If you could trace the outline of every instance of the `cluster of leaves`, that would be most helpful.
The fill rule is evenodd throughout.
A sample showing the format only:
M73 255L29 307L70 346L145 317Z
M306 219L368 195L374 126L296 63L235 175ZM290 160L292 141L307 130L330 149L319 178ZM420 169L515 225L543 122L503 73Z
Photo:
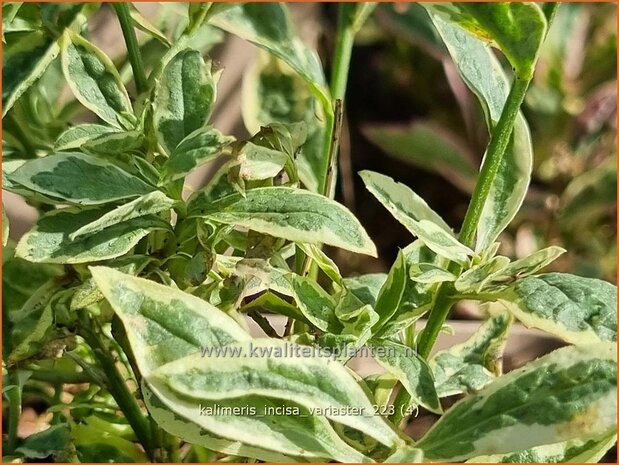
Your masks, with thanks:
M20 195L42 212L37 224L14 245L8 241L8 221L3 217L3 393L8 402L7 461L47 458L93 462L256 460L271 462L337 461L343 462L502 461L597 461L616 441L616 288L606 282L560 273L536 274L564 251L553 246L514 262L498 254L497 237L515 216L528 187L532 155L529 132L519 109L555 7L526 3L480 4L424 4L462 76L483 104L492 136L463 230L459 235L410 188L376 172L360 173L369 191L417 238L399 254L389 273L345 277L321 248L322 244L374 256L377 250L354 214L331 198L345 54L337 55L333 82L328 88L318 56L298 39L283 3L223 4L191 3L172 41L127 4L114 5L125 35L136 94L132 99L115 64L87 38L87 24L96 4L4 4L3 188ZM196 44L203 29L228 31L258 46L264 53L245 81L244 120L254 136L240 142L209 125L220 75ZM502 377L500 358L508 330L514 319L573 343ZM468 342L428 356L452 304L463 299L502 303ZM44 397L53 416L51 428L20 441L16 434L23 397L32 394ZM419 406L442 417L417 443L400 431L400 426ZM338 35L352 39L375 5L341 5ZM347 367L349 350L370 347L385 373L362 378ZM186 175L215 158L225 161L208 185L184 197ZM319 348L346 355L335 358L289 355L289 347ZM501 50L514 68L511 89L487 42ZM98 118L96 123L68 125L84 107ZM289 319L281 335L264 314L280 314ZM256 321L267 337L250 337L246 316ZM62 385L87 383L65 403ZM444 412L441 398L464 394L459 403ZM147 60L146 45L154 41L161 52L157 60ZM66 82L76 100L61 104L62 82ZM152 37L140 48L134 26ZM419 332L415 323L427 315L427 327Z

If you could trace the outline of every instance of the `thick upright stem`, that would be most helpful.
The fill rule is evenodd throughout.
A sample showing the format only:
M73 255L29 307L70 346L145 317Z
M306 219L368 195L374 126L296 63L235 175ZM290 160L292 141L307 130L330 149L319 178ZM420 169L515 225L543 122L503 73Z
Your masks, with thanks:
M472 247L475 233L482 211L494 182L512 133L516 117L524 99L530 81L516 78L512 85L500 118L492 133L491 139L487 149L487 154L483 163L478 180L465 216L459 238L462 243Z
M331 102L323 102L324 111L326 115L326 128L322 154L323 158L323 167L319 181L319 191L325 195L333 198L335 171L332 167L337 165L337 150L333 154L333 140L339 140L339 128L341 128L341 120L339 126L336 108L337 101L344 101L345 96L352 50L354 42L355 32L349 23L345 5L340 3L338 13L338 22L336 40L330 83Z
M114 2L112 5L119 20L128 51L129 60L132 66L135 83L138 94L142 93L148 89L148 85L141 54L131 15L129 3L121 2Z
M346 5L339 3L337 34L333 64L330 82L330 89L333 100L339 99L343 100L345 96L352 50L354 42L355 32L349 23L347 14L345 10Z
M488 148L472 198L465 216L459 238L462 243L472 247L475 234L483 208L497 175L499 168L512 133L515 120L526 93L530 80L523 80L516 78L512 86L499 120L492 133ZM426 326L419 337L418 352L422 357L427 358L450 311L452 304L450 297L451 292L450 285L443 285L439 288L434 307L431 312ZM459 265L452 262L449 270L458 274L461 270Z

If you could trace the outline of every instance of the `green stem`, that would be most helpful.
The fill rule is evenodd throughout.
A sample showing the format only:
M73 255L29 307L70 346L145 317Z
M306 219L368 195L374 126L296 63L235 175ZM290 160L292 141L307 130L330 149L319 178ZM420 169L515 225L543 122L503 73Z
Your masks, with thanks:
M465 245L472 247L475 234L483 209L495 180L502 160L511 136L515 120L526 93L530 81L516 78L513 83L499 120L492 133L486 156L481 168L479 177L464 219L459 239ZM453 289L448 285L441 285L438 291L435 305L429 316L427 324L419 337L418 354L427 359L453 304L450 294ZM448 270L456 274L462 270L458 264L452 262Z
M31 379L33 380L45 382L52 384L74 384L91 383L96 381L89 375L91 374L84 372L65 373L61 371L51 370L42 370L38 369L32 372Z
M108 381L107 387L113 397L129 423L133 429L138 439L151 459L153 459L153 453L152 438L149 424L134 396L129 390L125 380L119 371L115 361L101 337L100 332L94 331L88 328L82 328L80 333L91 348L101 367L105 373Z
M338 121L335 112L335 105L338 100L343 101L345 96L353 44L354 44L355 31L349 23L345 5L339 4L336 40L330 83L331 101L322 101L326 122L326 128L322 151L323 164L319 181L319 191L325 195L329 195L334 186L333 178L336 172L331 167L337 163L337 152L332 158L333 140L339 140L339 134L336 134Z
M140 94L147 90L148 86L140 49L135 32L131 15L129 3L121 2L114 2L112 5L115 11L119 21L127 47L129 59L132 67L137 92Z
M339 99L344 100L347 84L350 63L355 33L349 22L345 4L339 3L337 33L333 65L330 82L330 89L333 100Z
M8 421L7 427L8 429L7 433L8 437L7 442L7 450L3 451L3 455L11 455L17 446L18 436L17 436L19 420L21 415L21 386L17 377L17 370L10 374L11 382L16 386L13 388L8 390L5 395L7 396L9 408Z
M487 154L483 163L477 183L464 219L459 239L465 245L472 247L475 232L483 209L495 180L514 127L514 123L524 99L530 80L515 78L499 120L492 133L491 139L487 149Z

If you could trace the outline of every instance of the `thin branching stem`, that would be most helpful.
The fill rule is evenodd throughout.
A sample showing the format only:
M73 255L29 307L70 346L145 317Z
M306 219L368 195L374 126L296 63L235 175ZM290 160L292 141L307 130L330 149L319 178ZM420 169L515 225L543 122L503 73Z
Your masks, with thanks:
M123 2L114 2L112 4L117 16L122 30L126 45L129 59L133 72L137 92L140 94L148 89L148 85L142 57L130 12L130 4Z

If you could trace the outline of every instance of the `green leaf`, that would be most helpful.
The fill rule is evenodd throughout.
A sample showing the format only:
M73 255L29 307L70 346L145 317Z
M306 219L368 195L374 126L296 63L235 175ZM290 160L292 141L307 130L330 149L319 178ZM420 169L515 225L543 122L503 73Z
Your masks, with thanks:
M121 256L128 252L144 237L152 230L161 229L170 229L169 225L157 217L150 215L132 219L107 228L95 233L82 236L73 241L68 237L71 233L96 221L104 215L110 212L110 208L102 209L90 209L67 208L52 211L40 218L35 227L25 234L19 242L16 249L16 255L29 261L40 263L59 263L63 264L78 263L84 263L109 259Z
M202 217L222 223L245 227L261 233L284 238L291 241L317 244L321 243L376 257L376 248L361 225L351 212L340 204L321 195L298 189L283 187L269 187L249 190L245 196L236 193L207 204L202 196L195 197L189 205L189 216Z
M106 461L113 462L140 463L149 462L146 455L137 444L114 434L104 431L99 428L83 424L79 424L72 427L72 438L81 463L93 462L93 463Z
M8 245L3 251L2 285L3 291L2 299L3 311L10 315L13 311L18 311L33 294L36 290L50 279L63 275L63 270L62 266L57 265L35 264L13 256L14 251L12 246Z
M167 154L171 154L180 142L192 133L206 124L213 110L213 106L216 96L216 87L218 75L212 73L210 61L205 62L199 51L188 49L184 49L175 55L166 66L160 79L155 89L153 120L158 141Z
M99 290L93 278L89 278L76 288L71 299L70 306L70 310L78 310L94 304L104 299L103 295ZM153 257L145 255L131 255L106 262L107 266L134 276L139 275L149 264L155 260Z
M293 296L298 307L302 314L317 328L323 331L338 334L341 330L341 325L335 314L335 310L336 302L328 293L321 288L317 282L311 279L293 274L292 278L293 292Z
M403 252L399 251L398 255L377 296L374 306L379 318L374 331L376 333L389 321L398 310L400 306L406 285L407 277L407 263Z
M297 243L296 247L300 248L303 252L313 260L319 268L321 270L331 279L338 284L342 284L342 276L336 263L316 245L303 243Z
M11 340L12 350L8 357L9 365L33 356L44 346L53 330L54 317L52 308L49 304L52 298L60 289L60 285L58 279L51 279L34 292L24 304L20 310L11 313Z
M414 350L408 347L390 342L386 341L372 341L371 343L375 349L373 353L377 362L400 381L402 385L411 396L412 405L420 405L429 410L439 414L443 412L435 388L435 383L430 369L424 360L416 354Z
M472 266L458 277L453 285L458 292L475 294L483 291L486 287L487 283L492 280L495 274L502 274L502 270L509 264L509 258L502 256L496 256L485 262Z
M98 287L123 322L133 351L142 376L147 377L157 368L167 363L197 352L203 347L220 346L250 339L249 335L228 315L203 300L178 290L141 278L134 277L110 268L102 267L89 267L92 275Z
M490 276L486 284L490 287L497 284L513 282L517 279L526 277L536 273L547 266L554 261L565 252L565 249L556 246L552 246L535 252L527 257L517 260L500 268Z
M226 5L222 9L218 4L212 8L220 10L210 18L210 24L236 35L269 52L286 63L300 75L306 81L313 93L324 101L330 101L329 93L326 87L323 71L317 54L302 43L296 34L286 5L281 3L243 3L232 6Z
M196 401L228 399L248 395L260 395L282 400L290 400L310 409L321 409L324 416L331 420L359 430L388 446L400 445L402 441L394 430L381 418L373 415L374 410L368 399L355 380L341 364L313 354L313 349L308 346L297 346L288 342L269 339L254 339L248 343L228 346L240 350L240 356L211 356L206 359L199 353L166 365L156 370L149 379L152 384L162 386L182 397ZM350 409L357 409L358 415L347 413ZM292 355L298 349L300 356Z
M58 56L60 49L56 40L47 36L41 31L31 31L11 46L5 46L2 63L2 114L3 118L20 96L30 88L43 74L52 61Z
M189 207L192 208L198 205L205 204L209 204L216 200L220 199L229 195L238 193L235 188L228 179L228 172L232 163L233 162L227 162L218 169L208 183L204 188L194 193L188 200Z
M44 430L33 434L24 439L20 446L16 448L15 452L21 454L25 457L31 459L45 459L49 457L55 458L60 454L67 452L70 448L71 437L69 428L67 424L55 424Z
M397 449L397 450L384 460L384 463L423 463L423 452L419 449L415 447L409 445L405 445Z
M71 127L59 135L54 145L54 151L58 152L81 149L82 145L105 134L114 133L118 131L114 128L98 124L93 124L87 123Z
M62 200L72 204L83 205L96 205L141 196L155 190L143 181L112 164L95 157L75 152L59 153L27 162L9 175L9 179L35 192Z
M279 174L291 158L283 152L249 142L247 142L236 153L236 164L231 166L231 177L236 178L236 181L239 185L244 187L245 181L262 180L274 178Z
M499 301L519 320L529 327L535 327L561 338L566 341L575 344L583 344L601 341L617 341L617 287L605 281L561 273L549 273L529 277L516 282L511 288L499 295Z
M9 219L5 208L3 202L2 204L2 245L5 246L7 245L9 238Z
M531 2L515 3L430 3L423 5L440 14L445 18L482 40L490 43L501 50L506 56L516 71L519 78L528 79L532 77L539 50L546 34L547 22L540 6Z
M122 128L126 119L133 111L128 94L112 61L98 48L82 37L74 33L67 31L61 38L61 57L63 73L74 95L83 105L112 126Z
M611 433L601 438L585 439L576 439L564 442L540 446L514 453L481 456L475 457L467 461L467 463L598 463L610 449L616 444L617 438L617 433Z
M147 19L143 16L137 8L132 4L130 6L130 13L133 23L136 28L162 43L165 47L170 47L171 43L163 33Z
M490 246L515 216L523 201L529 186L533 160L531 138L527 124L523 116L519 114L515 121L511 140L505 152L496 178L482 211L477 230L476 251L478 252ZM490 131L498 121L510 90L510 85L501 64L489 47L457 26L447 21L430 9L431 17L464 81L480 101ZM493 5L487 4L491 7L510 8L516 4ZM467 8L474 8L478 5L472 5Z
M427 205L425 201L406 186L400 183L396 183L392 178L370 171L362 171L360 174L368 190L389 210L391 214L413 234L423 241L427 246L438 254L463 265L468 262L468 256L473 253L469 248L458 242L448 225Z
M408 228L407 224L412 220L417 221L426 220L435 224L443 229L448 233L453 235L451 228L447 225L439 215L430 208L424 200L408 187L401 183L395 181L389 177L378 173L366 170L359 173L366 187L390 212L395 218Z
M425 458L434 461L460 461L481 455L506 453L573 439L604 435L616 430L616 345L611 343L564 347L499 378L487 386L478 394L467 397L454 405L415 445L424 452Z
M512 319L507 312L491 316L476 332L472 337L465 342L436 353L429 362L430 367L434 375L436 388L439 397L445 397L462 393L473 393L481 389L502 373L502 353Z
M381 273L371 273L353 277L347 277L343 279L344 286L356 295L364 304L368 304L374 307L379 294L387 278L387 274Z
M289 65L266 52L261 51L253 66L246 72L243 78L242 97L242 115L245 126L251 134L255 134L264 126L274 123L286 124L300 122L304 122L309 125L316 125L316 102L305 81Z
M159 373L158 368L175 361L179 363L192 354L204 362L201 352L206 355L209 350L219 349L237 342L250 341L250 336L228 315L203 300L180 291L141 278L133 277L111 269L102 267L90 267L91 272L99 288L123 322L140 371L155 396L168 408L193 423L210 432L233 441L240 441L253 447L243 449L245 453L255 455L255 447L264 448L291 455L310 457L334 457L340 460L366 461L363 456L344 444L336 435L324 418L312 415L304 408L301 415L281 415L275 423L272 416L259 415L265 408L278 406L293 407L294 403L281 399L274 401L262 396L243 394L239 397L228 401L225 393L215 402L203 401L202 406L215 410L209 415L201 415L197 404L186 396L180 396L164 385L154 385L153 373ZM236 409L237 415L230 415L231 409ZM261 451L257 458L265 455ZM227 364L226 358L219 358Z
M439 266L428 263L418 263L410 266L409 274L411 279L416 282L424 284L433 284L443 282L449 282L456 281L456 276L450 272Z
M191 444L196 444L214 451L232 456L249 457L268 462L292 462L291 458L281 454L257 447L249 446L238 441L233 441L225 439L205 433L203 429L195 423L187 420L176 414L165 406L153 393L146 384L142 384L142 390L144 397L144 401L150 414L158 425L167 432Z
M180 178L191 172L196 168L220 155L226 146L230 144L234 141L234 137L222 135L216 128L208 127L198 129L183 139L172 152L169 159L164 163L161 169L161 178L167 181L172 181Z
M82 144L83 151L94 155L109 155L116 156L138 150L143 146L145 138L141 130L136 131L114 132L116 133L103 134Z
M471 155L463 142L459 141L455 135L449 133L444 129L427 122L417 122L408 127L389 125L368 125L363 128L364 135L372 142L378 146L387 154L397 159L418 167L424 170L437 173L450 182L465 192L472 192L477 175L477 171Z
M96 220L79 228L69 234L69 238L72 242L77 238L87 235L93 234L115 225L129 221L133 219L162 212L170 209L174 206L175 201L169 198L159 191L154 191L116 208L104 214Z

